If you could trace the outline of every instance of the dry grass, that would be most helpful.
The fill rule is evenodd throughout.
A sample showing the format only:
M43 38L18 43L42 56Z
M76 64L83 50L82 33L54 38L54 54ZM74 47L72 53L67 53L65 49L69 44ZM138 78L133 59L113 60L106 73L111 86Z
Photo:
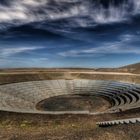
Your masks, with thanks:
M95 123L96 123L97 120L101 120L99 116L91 116L83 115L85 116L77 115L70 115L52 116L44 115L46 116L36 115L23 114L7 113L1 112L2 115L7 117L8 120L4 119L6 117L3 117L1 122L0 123L0 139L5 140L58 140L125 140L123 139L132 140L139 140L140 134L139 129L140 131L140 124L120 125L111 127L101 128L97 127Z

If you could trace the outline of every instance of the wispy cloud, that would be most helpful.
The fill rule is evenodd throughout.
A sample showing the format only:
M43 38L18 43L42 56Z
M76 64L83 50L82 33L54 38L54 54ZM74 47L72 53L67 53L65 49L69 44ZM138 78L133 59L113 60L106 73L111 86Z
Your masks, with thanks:
M13 56L9 57L0 57L0 67L10 67L8 68L12 67L10 68L21 67L44 67L48 62L49 64L49 62L47 57L38 57L40 58L36 57L30 57L32 58L28 57L16 57Z
M136 47L127 47L127 46L122 48L121 46L117 46L116 44L110 44L110 46L106 46L94 48L81 50L72 50L58 53L58 55L65 57L77 57L87 55L92 55L90 54L95 55L101 56L98 54L127 54L129 53L140 54L140 48Z
M23 53L32 51L42 49L45 47L31 47L33 46L26 47L28 46L24 47L20 47L22 46L16 47L9 46L9 47L2 48L1 46L0 51L0 56L3 57L1 56L5 57L12 56L19 53Z
M109 8L107 9L100 5L102 4L98 5L89 0L86 1L82 0L75 0L77 1L69 0L19 0L13 0L8 2L10 3L6 6L5 6L1 4L0 7L0 23L9 23L13 25L18 24L28 23L36 21L56 20L59 19L70 18L69 25L70 26L90 26L96 23L102 24L106 23L117 22L121 22L127 19L130 19L130 17L136 14L140 14L140 0L134 0L122 1L121 5L117 7L110 4ZM87 19L86 20L81 18L79 17L87 17Z
M36 55L36 53L40 50L46 48L43 46L32 46L28 45L22 46L20 45L15 47L12 45L10 46L6 46L2 47L1 45L0 50L0 67L34 67L40 65L42 65L48 62L48 58L46 56ZM26 57L23 55L26 54Z
M96 47L92 47L92 48L76 50L74 49L62 52L59 52L58 55L65 57L80 57L85 55L94 56L92 55L96 56L94 55L101 56L98 54L140 54L140 47L135 45L134 47L131 43L132 42L138 41L138 39L135 35L125 34L126 35L122 35L118 38L120 38L120 40L116 41L101 43L99 43Z

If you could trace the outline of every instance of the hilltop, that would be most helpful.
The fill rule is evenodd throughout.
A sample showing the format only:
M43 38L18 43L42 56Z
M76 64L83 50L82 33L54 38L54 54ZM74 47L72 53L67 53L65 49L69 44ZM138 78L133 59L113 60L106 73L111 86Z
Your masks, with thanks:
M140 63L135 63L137 64L133 64L122 67L118 68L126 71L127 71L131 73L140 73Z

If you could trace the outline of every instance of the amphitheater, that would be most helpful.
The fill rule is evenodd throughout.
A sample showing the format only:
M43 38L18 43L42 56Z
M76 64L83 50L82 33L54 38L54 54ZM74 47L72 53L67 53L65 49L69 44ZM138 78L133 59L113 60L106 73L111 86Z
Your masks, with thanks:
M67 80L59 79L61 80L45 80L33 81L14 83L0 85L0 110L3 111L17 112L24 113L46 114L87 114L92 115L99 114L114 113L123 112L123 111L135 109L140 107L140 85L138 84L126 83L122 82L98 80L81 79ZM60 96L61 95L66 95L95 96L100 97L108 101L110 105L110 107L104 111L95 112L85 111L78 111L80 110L74 111L52 111L38 110L36 106L37 104L45 99L49 99L48 98ZM133 123L140 122L140 118L132 118L130 119L116 120L101 122L97 122L97 125L102 126L114 125L116 124Z

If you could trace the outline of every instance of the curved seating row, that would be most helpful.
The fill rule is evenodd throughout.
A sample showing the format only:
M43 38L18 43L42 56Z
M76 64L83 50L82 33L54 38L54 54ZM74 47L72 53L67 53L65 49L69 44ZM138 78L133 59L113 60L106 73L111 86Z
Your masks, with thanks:
M127 119L117 120L109 121L97 122L96 124L101 127L108 126L116 125L121 124L133 124L139 122L140 124L140 118L130 118L132 119Z

